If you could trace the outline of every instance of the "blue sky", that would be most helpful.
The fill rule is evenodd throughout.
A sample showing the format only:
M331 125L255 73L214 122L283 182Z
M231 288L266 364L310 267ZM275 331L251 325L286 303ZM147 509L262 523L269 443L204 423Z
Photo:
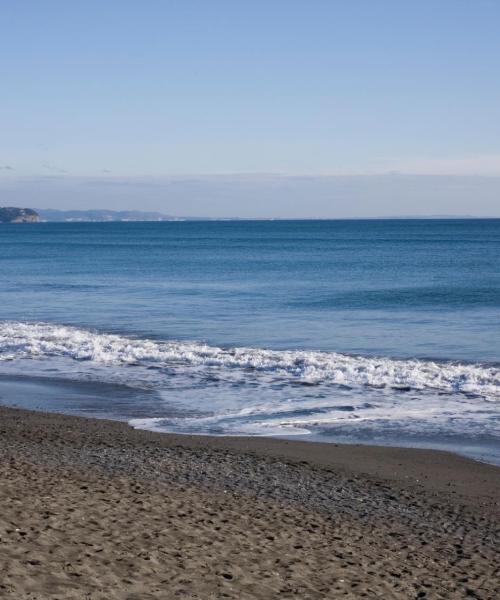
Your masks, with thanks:
M187 199L167 193L171 177L205 177L210 203L195 202L196 210L212 216L215 188L210 176L244 174L285 193L265 173L287 178L291 186L298 176L313 176L331 186L324 204L308 216L337 216L338 181L324 176L377 176L382 174L437 175L449 178L453 190L464 177L477 175L489 178L488 189L497 185L498 194L483 191L483 181L468 197L461 192L455 213L474 213L479 195L482 214L500 214L500 130L500 3L495 0L374 1L366 0L171 1L165 0L82 2L24 0L2 4L0 19L0 79L1 83L0 140L0 197L18 202L39 192L37 206L50 205L51 198L73 209L75 201L50 192L52 184L70 190L87 182L88 196L76 194L80 208L120 202L120 195L106 196L109 182L123 190L122 199L127 208L144 206L182 215ZM247 211L248 194L237 195L242 183L232 187L233 204L217 208L236 215ZM367 194L365 210L384 215L393 205L376 196L371 204ZM418 214L420 206L409 205L399 175L400 214ZM157 188L163 180L164 191L145 199L140 191L149 178ZM452 196L444 195L432 212L447 212ZM276 199L276 210L289 214L284 198ZM198 201L204 194L203 186L196 188Z

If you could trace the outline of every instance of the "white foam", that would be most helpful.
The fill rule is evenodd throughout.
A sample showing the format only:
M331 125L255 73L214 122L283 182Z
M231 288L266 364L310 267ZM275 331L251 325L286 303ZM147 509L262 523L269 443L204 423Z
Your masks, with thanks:
M382 435L386 432L396 431L414 436L424 435L500 436L499 405L477 397L472 398L459 394L418 394L402 395L366 390L364 394L351 394L350 404L345 405L349 395L339 397L335 394L311 398L299 397L293 400L281 400L267 394L267 401L262 399L261 394L245 399L244 407L234 401L216 409L212 414L188 415L153 418L132 419L128 422L136 428L160 431L172 431L184 433L213 433L227 435L303 435L334 430L361 434L367 431L377 431ZM364 402L368 398L374 402Z
M237 375L272 376L279 379L304 383L326 383L356 386L408 388L418 390L472 393L493 401L500 399L500 368L479 364L443 363L413 359L409 360L355 356L332 352L302 351L298 350L278 351L255 348L236 347L227 349L196 342L164 342L102 333L74 327L46 323L0 322L0 360L37 359L60 357L77 361L88 361L96 365L133 365L188 369L207 368L219 370L227 376Z

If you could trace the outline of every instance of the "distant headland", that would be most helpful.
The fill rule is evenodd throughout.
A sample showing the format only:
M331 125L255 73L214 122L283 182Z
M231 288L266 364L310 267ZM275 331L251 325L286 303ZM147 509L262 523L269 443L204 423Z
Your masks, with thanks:
M272 218L240 217L173 216L157 212L152 212L133 210L118 210L100 209L80 210L36 209L9 207L0 207L0 223L52 222L66 223L107 222L132 222L199 221L239 221L243 220L258 221L303 220L432 220L494 219L499 217L464 215L420 215L380 216L331 218L289 219L281 217Z
M40 216L35 210L27 208L5 207L0 207L0 223L25 223L36 222L40 221Z

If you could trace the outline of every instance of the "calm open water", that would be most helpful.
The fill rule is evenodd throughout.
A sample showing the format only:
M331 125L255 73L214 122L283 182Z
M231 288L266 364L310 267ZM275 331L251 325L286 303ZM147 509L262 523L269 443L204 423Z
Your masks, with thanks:
M219 434L296 435L322 439L450 448L500 463L500 220L360 220L354 221L278 221L123 223L49 223L0 226L0 401L26 406L126 419L135 426L170 431Z

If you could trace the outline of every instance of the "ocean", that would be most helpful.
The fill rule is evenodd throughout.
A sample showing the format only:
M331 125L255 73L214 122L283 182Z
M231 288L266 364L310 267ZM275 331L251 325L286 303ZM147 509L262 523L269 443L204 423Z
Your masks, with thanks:
M0 226L0 402L10 405L125 420L139 428L182 433L283 436L301 439L450 449L486 461L500 463L500 220L215 221L4 224Z

